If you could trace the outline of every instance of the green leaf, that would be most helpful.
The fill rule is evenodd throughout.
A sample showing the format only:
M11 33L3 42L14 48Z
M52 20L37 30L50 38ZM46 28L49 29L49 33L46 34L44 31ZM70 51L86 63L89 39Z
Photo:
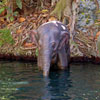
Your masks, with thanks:
M38 48L36 48L36 52L35 53L37 57L38 55Z
M2 3L5 4L9 1L7 0L2 0Z
M0 41L0 48L3 44L3 41Z
M19 8L22 9L22 1L20 0L16 0L16 3Z
M16 11L12 14L15 16L19 15L18 14L18 12Z
M2 7L0 10L0 15L5 9L5 7Z
M1 36L0 34L0 38L2 38L2 43L5 44L3 43L8 43L13 44L14 42L14 41L11 34L10 30L5 28L6 29L1 29L0 32Z
M14 17L12 15L10 18L11 23L13 20L14 22Z
M13 12L11 8L10 7L6 7L6 8L10 15L11 14L13 13Z
M83 12L80 14L85 15L85 13Z
M0 1L0 5L3 5L2 1L1 3Z

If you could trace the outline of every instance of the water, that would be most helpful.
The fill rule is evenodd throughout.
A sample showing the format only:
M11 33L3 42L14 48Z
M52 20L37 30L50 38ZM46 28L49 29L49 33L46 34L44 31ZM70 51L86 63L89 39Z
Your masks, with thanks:
M42 75L42 72L38 71L36 64L28 63L12 62L8 62L0 61L0 100L100 100L100 65L86 64L71 64L70 69L70 71L53 71L51 72L49 77L48 78L44 78Z

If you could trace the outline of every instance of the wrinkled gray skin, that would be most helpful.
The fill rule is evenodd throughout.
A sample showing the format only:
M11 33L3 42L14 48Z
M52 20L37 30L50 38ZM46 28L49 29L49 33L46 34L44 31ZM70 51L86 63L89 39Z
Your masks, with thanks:
M52 22L48 22L43 24L35 31L34 32L36 33L35 38L39 51L38 58L38 66L40 70L43 70L43 74L44 76L48 76L50 68L51 63L56 63L58 64L58 68L61 69L67 69L70 57L70 48L69 43L70 35L67 28L65 28L67 27L60 22L58 21L50 21Z

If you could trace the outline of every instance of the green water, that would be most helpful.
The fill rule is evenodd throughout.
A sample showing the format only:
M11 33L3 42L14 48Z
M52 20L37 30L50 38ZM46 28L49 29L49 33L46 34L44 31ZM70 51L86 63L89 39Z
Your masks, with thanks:
M71 64L70 66L70 70L68 71L54 71L50 72L50 76L48 78L44 78L42 75L42 72L38 71L37 66L37 65L32 63L28 63L14 62L0 61L0 100L100 100L100 65L86 64Z

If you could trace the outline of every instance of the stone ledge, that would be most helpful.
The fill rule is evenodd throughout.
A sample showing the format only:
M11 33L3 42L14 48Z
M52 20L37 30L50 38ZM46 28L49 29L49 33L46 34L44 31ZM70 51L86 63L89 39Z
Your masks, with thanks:
M25 56L23 55L17 56L10 54L0 54L0 60L4 60L17 61L23 61L32 62L36 62L37 60L37 58L33 56ZM90 62L96 64L100 64L100 58L98 57L90 57L92 58L86 57L71 57L71 63L74 62L78 63L79 61L81 63L86 62Z

